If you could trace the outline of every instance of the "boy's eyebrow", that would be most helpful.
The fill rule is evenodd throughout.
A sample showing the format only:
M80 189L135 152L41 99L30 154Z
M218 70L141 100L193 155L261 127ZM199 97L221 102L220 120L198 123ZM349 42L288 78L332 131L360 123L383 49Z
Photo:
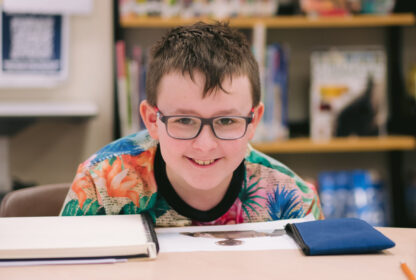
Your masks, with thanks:
M227 109L223 110L217 111L212 115L216 116L220 116L225 115L223 116L230 115L238 115L242 114L237 110L235 109ZM172 110L172 114L195 115L197 116L202 114L194 110L190 109L184 109L180 108L173 111Z

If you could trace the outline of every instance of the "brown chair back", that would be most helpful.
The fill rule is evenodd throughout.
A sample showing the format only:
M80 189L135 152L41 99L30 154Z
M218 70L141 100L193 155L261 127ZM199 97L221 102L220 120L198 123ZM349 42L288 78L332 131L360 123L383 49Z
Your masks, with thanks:
M7 193L1 202L0 209L0 217L19 217L42 216L57 216L62 208L65 198L69 190L70 183L62 183L58 184L42 185L40 186L30 187L17 190Z

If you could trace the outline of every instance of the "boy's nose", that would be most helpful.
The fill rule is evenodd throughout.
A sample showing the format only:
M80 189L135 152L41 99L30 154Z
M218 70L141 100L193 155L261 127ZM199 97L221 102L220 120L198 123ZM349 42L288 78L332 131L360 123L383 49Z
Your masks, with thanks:
M193 147L197 149L202 150L208 151L217 147L218 144L217 139L209 125L204 125L199 135L194 139L193 143Z

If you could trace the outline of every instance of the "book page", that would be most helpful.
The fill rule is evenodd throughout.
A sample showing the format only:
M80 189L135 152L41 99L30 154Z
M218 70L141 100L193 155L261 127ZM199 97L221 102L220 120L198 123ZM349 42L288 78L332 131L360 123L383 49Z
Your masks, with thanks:
M168 228L156 228L160 248L160 252L180 252L203 251L240 251L263 250L295 249L299 248L295 241L284 232L284 226L288 223L309 221L314 220L312 214L304 218L265 222L230 225L210 226L199 226Z

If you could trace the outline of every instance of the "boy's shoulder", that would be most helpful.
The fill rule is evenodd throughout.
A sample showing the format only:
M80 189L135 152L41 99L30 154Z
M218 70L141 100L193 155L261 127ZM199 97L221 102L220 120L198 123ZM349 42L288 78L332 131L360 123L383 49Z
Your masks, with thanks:
M280 205L277 209L281 206L294 206L290 207L296 210L294 213L288 212L291 216L284 216L288 213L282 210L285 215L278 217L283 218L298 217L312 213L316 219L323 218L318 196L315 186L303 180L293 171L288 167L276 159L256 150L249 145L245 159L246 163L246 188L252 192L256 189L259 193L264 192L265 194L266 207ZM277 216L271 219L276 219Z
M253 166L256 166L256 168L260 168L274 170L275 173L284 175L294 179L301 180L299 176L288 167L276 159L269 156L255 149L249 144L245 158L246 164Z
M295 189L305 195L312 195L315 191L314 187L307 183L290 168L276 159L269 156L253 148L249 144L247 151L246 158L245 156L247 177L250 181L254 180L258 181L258 184L265 188L270 189L282 188Z
M83 165L86 166L92 166L105 160L125 155L133 156L137 156L144 152L157 146L158 142L149 135L147 130L143 130L138 132L118 139L108 144L95 153L86 160Z

